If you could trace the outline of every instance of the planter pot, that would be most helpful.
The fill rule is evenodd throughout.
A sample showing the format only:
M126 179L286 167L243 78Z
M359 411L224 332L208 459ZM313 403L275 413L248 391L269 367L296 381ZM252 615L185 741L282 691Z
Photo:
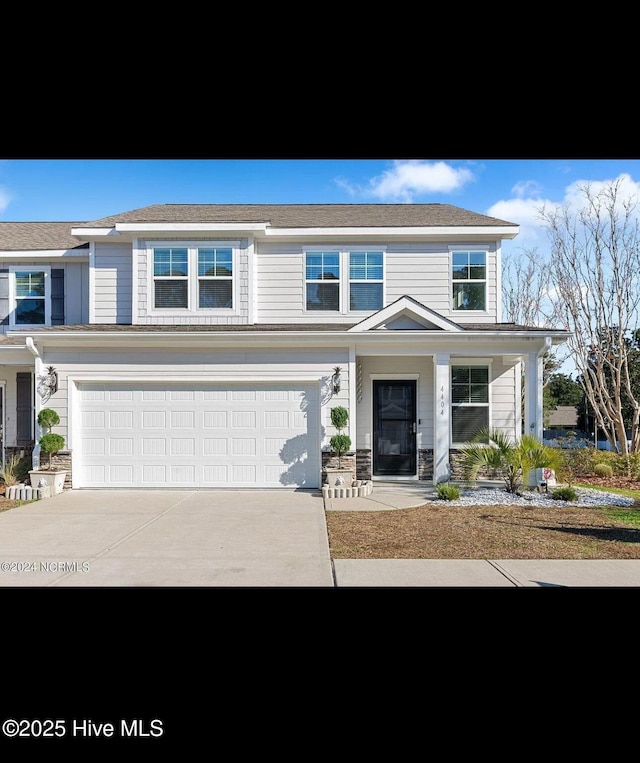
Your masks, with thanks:
M29 471L31 487L49 487L51 495L62 493L67 471L37 469Z
M355 469L345 468L338 468L332 469L330 468L325 470L326 471L327 479L326 484L333 488L333 487L339 486L337 487L352 488L352 483L355 479Z

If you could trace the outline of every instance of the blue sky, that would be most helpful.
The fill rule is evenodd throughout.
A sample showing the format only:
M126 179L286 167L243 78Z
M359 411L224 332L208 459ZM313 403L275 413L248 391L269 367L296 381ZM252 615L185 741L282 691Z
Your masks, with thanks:
M624 176L630 192L640 191L640 159L442 159L255 159L8 159L0 159L0 221L87 221L150 205L165 203L446 203L520 224L522 233L509 247L543 247L546 239L535 217L543 204L558 204L571 199L579 182L599 183Z

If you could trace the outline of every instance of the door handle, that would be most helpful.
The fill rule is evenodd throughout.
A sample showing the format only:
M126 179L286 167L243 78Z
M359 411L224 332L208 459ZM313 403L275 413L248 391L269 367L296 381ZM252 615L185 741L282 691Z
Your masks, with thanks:
M413 433L416 434L417 430L417 426L415 422L413 424Z

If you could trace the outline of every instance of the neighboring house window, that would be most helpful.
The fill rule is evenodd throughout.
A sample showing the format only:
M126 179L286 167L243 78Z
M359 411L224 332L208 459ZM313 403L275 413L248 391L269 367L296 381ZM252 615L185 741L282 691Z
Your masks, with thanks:
M10 269L11 279L11 294L10 325L19 327L32 326L51 325L50 267L28 268L16 266Z
M198 248L198 308L233 308L233 275L232 248Z
M153 271L154 275L154 307L160 309L188 309L189 305L188 298L188 249L181 247L174 248L160 248L154 249Z
M463 443L472 439L481 429L489 427L489 368L485 366L451 366L451 402L452 406L451 415L452 443Z
M452 251L453 310L486 310L486 251Z
M362 252L351 252L349 256L349 309L353 311L369 311L378 310L383 307L383 253L379 251L374 252L364 251Z
M306 309L310 311L340 311L340 252L334 251L332 252L315 252L306 254Z

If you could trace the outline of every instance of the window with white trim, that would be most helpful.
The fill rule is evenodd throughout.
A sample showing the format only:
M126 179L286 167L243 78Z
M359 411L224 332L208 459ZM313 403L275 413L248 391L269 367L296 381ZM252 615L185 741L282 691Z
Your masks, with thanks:
M489 367L473 365L456 365L451 367L451 439L453 443L465 443L472 439L481 429L489 427Z
M10 315L10 325L20 327L50 325L51 307L50 282L50 267L28 268L16 266L10 269L11 277L11 295L12 307Z
M198 248L198 308L233 308L233 260L231 248Z
M189 271L188 262L188 249L183 247L154 248L153 259L154 291L154 308L159 309L189 309L188 282Z
M315 251L306 253L305 267L306 293L306 310L311 311L340 311L340 251Z
M452 251L452 297L454 310L477 310L482 311L486 310L486 287L487 283L486 270L486 251L459 251Z
M236 303L236 285L234 281L236 265L236 250L234 244L225 242L179 243L162 242L152 246L150 250L150 263L153 291L151 300L152 310L167 313L180 313L187 312L191 314L207 311L230 312Z
M383 251L358 251L349 253L349 311L369 311L378 310L383 307L383 288L384 280Z

